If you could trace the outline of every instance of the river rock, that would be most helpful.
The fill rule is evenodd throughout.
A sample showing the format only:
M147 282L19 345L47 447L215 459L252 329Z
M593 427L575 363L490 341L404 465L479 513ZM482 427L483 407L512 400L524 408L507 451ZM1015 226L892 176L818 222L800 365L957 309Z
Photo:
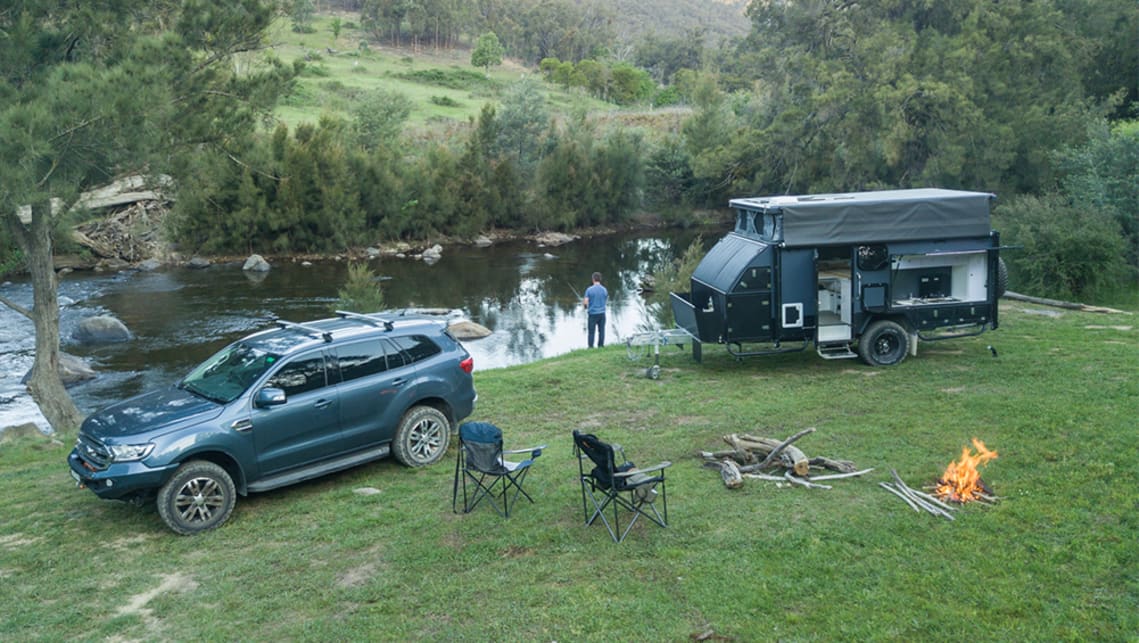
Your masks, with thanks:
M486 247L493 245L493 241L485 235L481 235L474 239L474 245L481 248Z
M46 438L45 434L34 423L24 423L24 424L9 426L0 426L0 444L8 442L13 442L17 440L35 438Z
M101 315L81 320L72 335L73 339L83 344L95 344L116 343L130 340L132 335L123 322L110 315Z
M544 246L559 246L574 241L580 237L558 232L543 232L533 237L534 241Z
M258 272L265 272L269 271L271 266L264 258L257 254L253 254L245 261L242 267L243 271Z
M438 260L442 256L443 248L437 244L423 251L422 256L425 260L433 259Z
M207 268L212 264L208 259L201 257L195 256L188 261L187 266L192 269L202 269Z
M70 386L97 377L97 373L81 358L67 353L61 352L59 356L59 373L61 380L65 386ZM26 385L30 377L30 369L21 380L21 383Z
M144 261L140 263L138 267L140 271L149 272L154 271L158 269L163 265L161 261L152 258Z
M484 338L492 334L492 331L481 325L468 320L459 320L451 322L448 326L448 330L457 340L472 340Z

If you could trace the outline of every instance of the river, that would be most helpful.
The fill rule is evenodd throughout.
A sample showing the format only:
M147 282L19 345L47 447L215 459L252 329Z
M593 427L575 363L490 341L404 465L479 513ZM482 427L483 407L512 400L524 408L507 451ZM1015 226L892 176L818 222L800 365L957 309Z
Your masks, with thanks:
M84 358L100 375L69 390L83 413L144 390L173 383L209 354L245 334L267 327L270 315L292 321L306 321L331 315L347 275L347 262L325 261L307 264L278 260L266 274L242 272L240 263L216 264L204 269L170 267L152 271L126 271L115 273L70 273L59 278L62 350ZM416 259L382 258L368 263L380 278L386 308L426 307L452 310L452 316L472 320L494 331L487 338L462 342L475 358L476 372L548 358L586 346L586 316L578 297L590 283L591 272L600 271L611 295L606 338L610 345L653 322L638 288L642 275L652 274L683 252L700 232L693 230L660 230L583 238L558 247L543 247L528 241L503 242L484 248L450 246L435 264ZM50 430L21 383L34 358L34 333L31 321L0 304L0 428L28 423ZM102 313L116 316L132 331L133 340L117 344L85 347L70 338L79 320ZM27 308L32 304L31 283L16 279L0 285L3 296ZM706 243L721 236L721 231L702 232Z

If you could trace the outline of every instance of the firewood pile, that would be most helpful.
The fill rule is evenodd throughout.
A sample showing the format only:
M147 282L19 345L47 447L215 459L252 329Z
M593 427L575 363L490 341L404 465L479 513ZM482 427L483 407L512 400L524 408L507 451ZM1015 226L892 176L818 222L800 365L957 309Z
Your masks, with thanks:
M738 488L742 486L745 478L786 483L810 488L831 489L829 485L820 482L864 475L874 469L857 470L853 462L821 456L810 458L799 448L792 443L813 432L815 428L807 428L784 440L741 434L724 435L723 440L732 448L724 450L700 452L706 467L718 469L727 488ZM823 469L838 472L825 475L812 475L812 469Z

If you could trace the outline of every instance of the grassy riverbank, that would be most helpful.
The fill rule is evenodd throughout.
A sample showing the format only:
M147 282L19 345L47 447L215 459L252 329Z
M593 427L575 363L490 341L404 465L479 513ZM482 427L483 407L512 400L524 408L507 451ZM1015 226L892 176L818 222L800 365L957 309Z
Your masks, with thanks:
M475 375L481 398L475 418L503 426L510 446L549 445L528 482L536 501L505 521L485 507L467 516L451 513L452 459L423 471L386 461L292 488L241 499L230 522L218 531L187 539L168 533L155 513L103 501L72 487L64 465L65 447L24 440L0 445L0 631L13 640L684 640L711 632L720 640L1130 640L1139 632L1139 480L1135 417L1139 414L1139 318L1125 314L1062 313L1005 301L1002 329L977 338L922 345L919 356L891 369L877 369L802 353L736 362L716 347L707 347L702 366L680 353L665 355L661 379L652 381L616 346ZM584 528L570 431L582 427L620 444L641 465L669 459L669 530L638 524L626 542L616 546L600 526ZM720 436L737 431L784 438L810 425L818 430L797 443L809 454L847 459L876 470L863 478L835 481L831 490L794 488L753 480L731 492L693 454L723 447ZM975 436L1000 454L981 471L1001 501L992 507L965 506L953 522L913 511L877 485L894 469L913 487L931 483Z

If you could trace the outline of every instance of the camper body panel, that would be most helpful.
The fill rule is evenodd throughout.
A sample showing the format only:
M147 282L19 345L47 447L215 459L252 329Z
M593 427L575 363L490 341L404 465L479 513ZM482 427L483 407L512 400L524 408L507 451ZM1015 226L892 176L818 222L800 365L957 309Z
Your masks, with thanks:
M736 227L710 250L693 274L691 293L671 294L677 324L700 341L726 344L738 356L787 352L786 343L814 344L823 357L856 357L876 363L867 346L855 347L869 331L876 342L904 342L909 353L919 338L929 340L978 333L997 326L999 235L988 227L990 194L941 190L901 190L865 193L732 200L737 213ZM767 344L771 347L747 350L743 344ZM909 336L898 339L898 326Z

